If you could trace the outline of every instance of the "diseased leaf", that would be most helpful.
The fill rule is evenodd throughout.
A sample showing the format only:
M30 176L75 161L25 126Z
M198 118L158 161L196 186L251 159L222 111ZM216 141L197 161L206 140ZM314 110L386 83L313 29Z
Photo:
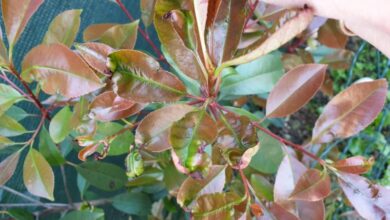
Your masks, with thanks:
M205 69L202 65L200 58L196 54L196 53L186 46L179 34L175 28L175 23L178 21L170 15L173 10L180 10L181 6L179 2L175 2L164 0L157 0L155 8L154 22L158 36L162 45L180 70L189 77L196 80L200 82L205 82L207 75ZM186 24L182 29L186 29L190 24ZM189 30L193 31L192 26ZM193 35L195 33L189 33Z
M106 44L116 49L133 49L135 45L137 38L137 33L139 21L137 20L127 24L99 24L89 25L84 32L84 41L98 41L102 43Z
M112 72L115 72L113 79L114 84L113 86L115 93L122 97L133 101L142 103L155 102L169 102L176 101L182 97L185 93L185 88L182 82L174 75L166 71L162 70L158 62L151 57L141 52L133 50L120 50L109 55L110 59L110 68Z
M41 154L33 148L31 148L25 159L23 169L23 180L26 187L28 191L34 195L48 199L53 201L54 199L53 194L55 181L54 183L54 174L49 164Z
M50 136L49 133L45 127L43 127L40 132L39 146L39 150L40 152L46 159L50 165L60 165L65 163L65 159L64 158L54 142L53 141Z
M309 169L301 176L296 184L294 191L290 194L290 199L295 200L313 201L317 201L325 199L329 195L331 191L330 184L331 184L329 175L325 172L326 171L322 172L316 169Z
M119 189L123 187L127 181L126 175L125 171L121 168L115 165L109 163L94 161L92 162L85 162L75 168L91 185L103 190L109 191L113 191Z
M107 45L101 43L89 42L88 43L78 44L75 45L76 48L80 55L85 61L89 66L98 72L104 74L108 74L109 70L107 66L106 66L108 58L108 55L113 52L114 52L114 49Z
M283 117L288 115L294 113L307 103L315 94L319 89L323 83L325 77L326 71L326 65L316 64L304 64L306 65L301 65L290 71L283 76L276 85L271 92L267 100L266 110L268 118L279 117Z
M366 178L353 174L344 173L340 173L339 178L339 183L344 193L350 202L355 208L358 213L365 219L385 219L389 217L390 209L390 200L387 198L390 198L390 190L382 186L371 183Z
M266 93L270 92L283 73L283 67L281 61L280 56L276 54L270 54L259 58L247 64L239 65L233 73L234 74L227 75L222 78L221 89L221 97L232 96L239 96L259 94Z
M32 49L25 57L22 65L23 67L22 78L28 82L32 82L32 80L38 81L44 91L51 95L56 95L57 93L69 99L81 96L97 90L103 86L99 79L83 60L68 48L60 44L52 44L50 45L40 45Z
M10 86L5 84L0 83L0 116L4 114L11 106L18 102L23 100L24 98L21 94Z
M128 117L137 113L143 109L144 105L136 103L130 100L124 99L118 96L112 91L108 91L101 94L95 98L90 105L91 113L93 114L93 118L105 122L117 120Z
M65 106L67 107L62 108L53 118L50 122L49 129L50 136L54 142L55 143L59 143L63 141L70 133L72 129L71 124L70 122L72 117L72 113L69 106Z
M1 161L0 166L0 186L4 185L12 176L14 173L18 163L20 155L20 153L21 152L17 151Z
M183 117L189 112L193 110L192 106L181 104L176 104L174 105L170 105L157 110L150 113L142 120L137 128L135 137L137 145L141 145L146 149L153 152L160 152L171 148L169 141L169 134L170 128L174 122L178 121Z
M250 52L226 62L225 62L219 67L221 70L225 67L237 65L250 62L264 55L277 49L281 46L289 41L308 27L313 17L313 13L311 9L304 9L297 12L295 16L290 15L290 19L286 22L283 22L287 19L285 17L281 18L279 23L270 30L269 33L264 35L264 38L260 39L260 44Z
M147 216L150 212L152 208L152 202L149 197L145 193L139 192L127 192L129 193L124 193L114 197L113 200L113 207L122 212L129 214L141 216Z
M340 171L348 173L357 174L362 174L368 172L372 167L374 163L374 159L375 158L371 157L367 159L361 156L356 156L352 157L337 161L336 162L332 164L332 166Z
M146 27L150 26L153 22L154 8L157 0L142 0L140 1L141 17L142 21L145 26Z
M217 128L214 121L207 113L204 109L187 113L184 117L178 121L173 123L170 132L170 142L174 151L177 155L184 166L189 169L190 172L197 171L201 171L205 168L204 165L205 160L204 156L209 157L205 154L204 149L208 145L213 143L217 136Z
M10 137L17 136L24 134L28 132L21 124L12 118L7 115L4 115L0 116L0 136Z
M382 79L373 81L356 83L334 97L326 106L323 111L323 112L316 122L313 133L312 143L326 143L331 141L336 138L347 138L359 132L371 123L380 112L384 105L386 98L388 84L386 80Z
M224 187L226 179L225 172L225 166L215 165L210 168L208 175L204 178L199 180L188 177L181 185L177 195L177 202L183 207L187 207L192 208L195 204L196 199L201 196L206 194L221 193Z
M204 217L211 216L215 215L224 210L229 211L233 208L233 206L240 204L240 203L245 199L240 197L240 196L233 192L228 192L224 193L206 194L199 197L196 202L196 205L193 210L193 215L196 217Z
M21 0L17 1L13 0L2 0L2 13L5 26L10 47L11 49L19 38L21 34L24 30L27 24L32 16L37 10L44 1L42 0Z
M69 47L71 47L76 37L79 30L80 24L80 16L83 10L68 10L63 12L55 17L53 21L51 22L47 32L44 37L43 42L45 44L61 43Z
M320 43L332 48L345 48L346 44L348 40L348 36L344 34L341 30L339 25L339 21L332 19L328 19L326 23L322 26L321 27L318 32L318 40Z

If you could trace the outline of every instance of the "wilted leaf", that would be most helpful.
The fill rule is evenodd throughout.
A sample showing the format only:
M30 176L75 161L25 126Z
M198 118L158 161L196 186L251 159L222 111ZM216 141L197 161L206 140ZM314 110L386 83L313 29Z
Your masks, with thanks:
M371 157L367 159L361 156L355 156L353 157L352 157L337 161L331 165L333 166L333 167L343 172L355 174L362 174L368 172L372 167L374 163L374 159L375 158Z
M347 36L341 31L338 20L330 19L328 19L326 23L319 29L318 34L318 41L323 44L329 47L334 48L343 48L345 47L348 40L348 36Z
M152 24L153 20L154 10L155 5L157 0L142 0L140 1L141 17L142 21L145 26L146 27L147 27Z
M175 2L162 0L157 0L155 7L155 11L154 20L155 27L162 45L181 71L185 74L191 78L196 80L200 82L205 82L206 78L206 73L199 58L196 53L187 47L178 33L175 28L175 19L171 17L171 11L176 10L180 10L181 6L179 2ZM189 29L192 31L192 27Z
M264 198L269 201L273 201L273 185L264 177L260 175L256 174L252 174L250 179L251 185L255 191L257 196L261 198Z
M277 117L283 117L293 113L300 109L303 106L312 98L321 86L324 80L326 72L326 65L314 64L307 64L305 65L301 65L290 71L281 78L277 84L273 89L270 94L267 100L266 110L268 118Z
M91 185L103 190L112 191L119 189L123 187L127 181L126 175L125 171L121 168L115 165L109 163L95 161L91 162L85 162L75 168Z
M315 201L323 200L325 198L330 194L331 190L330 182L330 178L326 171L322 172L316 169L309 169L301 176L296 184L294 191L290 194L290 199L294 200Z
M124 99L120 97L110 90L101 94L95 98L90 105L91 113L93 114L93 118L105 122L117 120L128 117L137 113L143 109L144 105L136 103L130 100Z
M171 146L169 142L169 134L170 128L174 122L178 121L183 117L189 112L193 110L192 106L180 104L175 105L170 105L157 110L150 113L142 120L137 128L136 133L136 144L141 145L146 149L153 152L160 152L169 149Z
M54 174L49 164L41 154L33 148L30 148L30 150L26 157L24 162L23 173L23 180L26 187L29 192L34 195L52 200L54 200L53 194L54 188Z
M370 182L365 178L354 174L340 173L339 179L339 183L345 194L356 210L363 218L368 219L386 219L389 217L390 209L390 190L383 187L379 185L374 184Z
M174 75L166 71L162 70L158 62L151 57L141 52L133 50L120 50L109 55L110 59L110 67L111 71L115 72L113 79L114 85L114 91L120 96L140 103L157 102L169 102L176 101L182 97L185 93L185 88L182 82Z
M61 153L51 138L48 131L47 131L45 127L43 127L40 132L39 146L39 150L42 155L46 158L50 165L60 165L65 163L65 160Z
M0 83L0 116L4 114L12 105L24 99L24 97L17 91L10 86L5 84Z
M284 154L282 149L282 145L281 143L270 136L263 132L262 131L259 135L259 137L260 149L252 159L250 165L250 167L258 171L271 174L276 172L283 158Z
M104 74L108 74L108 67L106 66L108 58L108 55L113 52L114 52L114 49L107 45L101 43L89 42L88 43L78 44L74 45L82 58L87 62L89 66L100 73Z
M224 193L206 194L201 196L196 200L196 204L192 212L195 217L204 217L211 216L215 215L224 210L229 211L233 208L233 206L240 204L244 199L246 197L242 198L240 196L233 192L228 192Z
M239 96L259 94L266 93L270 92L283 73L283 69L281 61L279 55L274 54L270 54L263 57L257 59L249 63L238 66L235 73L228 75L222 79L221 88L221 95L222 97L231 95L235 96Z
M72 98L84 95L94 91L102 87L103 85L100 80L84 61L67 47L60 44L52 44L50 45L40 45L32 49L25 57L22 64L23 68L22 77L28 82L32 82L32 80L38 81L44 91L49 94L54 95L58 93L67 98Z
M89 26L84 32L84 41L98 41L102 43L106 44L116 49L133 49L135 45L137 38L137 33L139 21L138 20L127 24L97 24Z
M371 123L380 112L382 109L386 99L387 89L388 85L386 80L382 79L373 81L356 83L334 97L326 106L317 121L313 130L313 134L312 143L326 143L331 141L336 138L347 138L359 132Z
M0 136L11 137L20 135L24 134L28 132L21 124L12 118L7 115L4 115L0 116Z
M2 0L2 14L7 34L9 44L11 49L12 48L24 30L27 24L32 16L44 1L45 0L17 0L19 1L11 0Z
M52 22L51 22L43 40L43 43L48 44L61 43L69 47L71 47L76 37L79 30L80 24L80 15L82 12L82 10L68 10L56 16Z
M0 186L5 184L12 176L14 173L17 166L19 159L20 153L21 152L17 151L1 161L0 166Z
M93 143L89 145L84 147L78 152L78 159L82 161L86 161L88 156L89 156L96 152L99 146L99 144L97 143Z
M225 173L225 166L215 165L210 168L208 175L204 178L199 180L188 177L182 184L178 192L177 198L177 202L183 207L193 207L195 204L195 200L202 195L222 192L224 187L226 178Z
M273 29L269 31L269 34L265 34L264 38L260 39L260 44L250 52L226 62L225 62L218 68L223 68L229 66L237 65L255 60L259 57L264 55L277 49L281 46L289 41L308 27L313 17L313 13L311 9L304 9L296 12L298 13L294 16L289 15L291 18L286 22L282 22L286 20L286 17L280 19L280 23L273 27Z
M149 197L145 194L141 192L127 192L129 193L124 193L114 197L113 200L113 207L122 212L129 214L141 216L147 216L150 212L152 208L152 202Z
M55 143L59 143L61 142L68 136L72 129L71 124L70 122L72 117L72 113L69 106L65 106L67 107L62 108L53 118L50 122L49 129L50 136L54 142Z
M206 155L204 149L208 145L213 143L217 136L217 128L212 118L207 114L206 110L203 109L187 113L183 118L176 122L174 122L171 128L170 141L173 149L177 155L184 166L190 170L190 172L202 170L207 167L203 167L204 158L199 158L199 155Z

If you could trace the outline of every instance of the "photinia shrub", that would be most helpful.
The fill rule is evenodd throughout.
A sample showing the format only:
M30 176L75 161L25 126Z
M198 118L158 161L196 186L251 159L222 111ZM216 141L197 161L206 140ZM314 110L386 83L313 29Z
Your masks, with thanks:
M0 184L2 190L22 197L33 204L36 209L10 209L4 204L4 213L18 219L34 218L30 212L40 219L59 212L62 219L103 219L104 211L96 207L109 205L126 214L154 219L176 218L209 219L326 219L325 201L345 200L365 219L390 219L390 189L372 182L362 175L370 170L375 159L356 155L346 158L323 158L319 156L326 144L355 135L368 126L380 113L388 97L388 82L384 79L364 79L356 82L338 94L334 95L327 69L347 68L352 52L344 49L348 40L333 20L324 21L313 16L313 11L307 7L289 10L267 5L259 1L235 0L141 0L142 26L136 21L126 24L105 23L91 25L83 31L83 43L74 43L79 30L81 10L69 10L61 13L52 21L41 43L26 54L19 68L13 62L14 49L29 20L44 0L2 0L2 11L6 37L0 47L1 82L0 87L0 149L11 153L0 161ZM278 133L273 125L303 108L320 91L331 98L313 126L311 137L302 144L294 143ZM67 179L64 167L77 171L77 186L80 193L76 200L69 192ZM20 193L5 185L13 175L22 175L25 187L29 193ZM150 43L157 58L150 54L134 49L138 32ZM151 40L145 28L153 24L161 44L161 52ZM22 102L31 102L40 112L39 117L18 106ZM28 117L35 117L39 119L32 130L26 129L20 121ZM319 55L311 49L322 46L333 49L331 54ZM59 195L57 191L65 191L68 203L57 203ZM115 1L132 21L133 18L120 0ZM255 111L244 107L242 102L257 106ZM55 183L62 180L65 188L59 189ZM19 163L23 168L22 174L15 171Z

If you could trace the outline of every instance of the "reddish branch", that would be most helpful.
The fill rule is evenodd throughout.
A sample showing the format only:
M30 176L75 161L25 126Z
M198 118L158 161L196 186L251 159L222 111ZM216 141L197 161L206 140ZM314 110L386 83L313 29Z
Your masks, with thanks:
M138 30L143 37L149 44L158 57L159 61L162 61L168 64L165 58L160 51L153 41L152 41L147 33L139 26L138 25ZM131 14L126 8L124 4L123 4L121 0L116 0L117 3L129 19L130 21L134 21L135 20L133 16Z
M259 0L256 0L255 3L250 5L250 10L246 18L246 19L245 23L244 28L247 28L248 23L251 18L252 17L257 6L259 2Z

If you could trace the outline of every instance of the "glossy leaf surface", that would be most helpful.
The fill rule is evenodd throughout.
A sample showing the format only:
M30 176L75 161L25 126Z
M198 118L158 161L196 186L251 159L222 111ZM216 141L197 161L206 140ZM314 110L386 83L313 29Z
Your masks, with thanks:
M330 181L330 177L326 172L322 172L316 169L309 169L300 177L293 192L291 193L290 198L294 200L315 201L323 200L325 198L330 194L331 190Z
M5 84L0 83L0 116L4 113L14 104L24 99L24 97L17 91L10 86Z
M150 211L152 207L152 202L149 197L145 194L141 192L131 192L127 193L121 194L113 198L113 207L125 213L134 215L143 216L147 216L147 215Z
M63 108L53 117L53 118L50 123L49 128L50 137L51 137L54 142L55 143L59 143L61 142L68 136L72 129L70 121L71 121L72 113L70 109L71 108L67 106Z
M114 52L114 49L107 45L101 43L91 42L87 42L89 43L77 44L75 46L81 57L87 62L89 66L100 73L104 74L108 74L108 67L106 66L108 58L108 55L113 52Z
M66 162L59 149L56 145L51 138L49 133L45 127L43 127L40 132L39 143L39 149L40 153L44 156L50 165L60 165L65 163Z
M319 89L323 83L325 77L326 71L326 65L314 64L307 64L305 65L301 65L290 71L283 76L276 85L271 92L267 100L266 110L268 118L277 117L283 117L293 113L300 109L303 106L312 98Z
M7 115L3 115L1 116L0 117L0 136L11 137L20 135L24 134L28 132L21 124L14 119L10 117Z
M337 161L336 162L332 164L332 166L339 170L343 172L355 174L362 174L367 172L370 170L374 163L374 158L372 157L368 159L365 158L361 156L356 156L352 157Z

